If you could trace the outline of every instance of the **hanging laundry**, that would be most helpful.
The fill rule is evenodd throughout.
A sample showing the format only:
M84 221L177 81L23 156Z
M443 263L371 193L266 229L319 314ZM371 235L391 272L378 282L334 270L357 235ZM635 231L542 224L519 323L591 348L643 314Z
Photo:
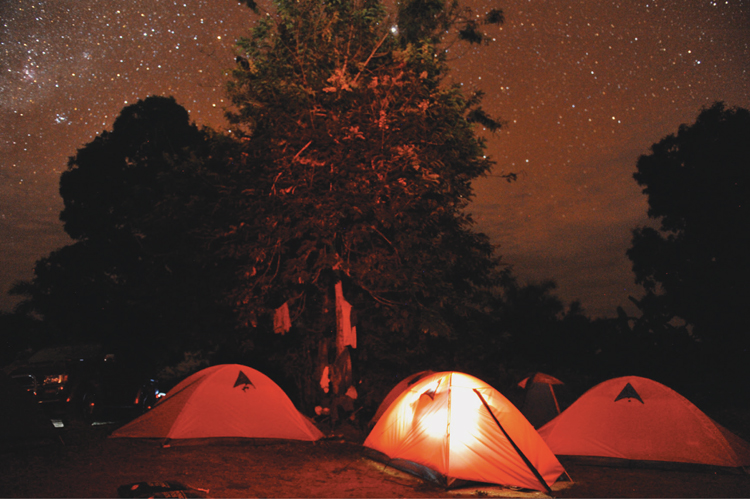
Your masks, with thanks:
M283 335L288 332L291 327L291 322L289 313L288 302L285 302L282 306L276 309L274 315L274 333Z
M351 326L351 314L352 306L345 300L341 280L335 284L336 312L337 334L336 346L339 353L347 346L350 346L355 349L357 345L356 334L356 328Z
M321 377L320 384L321 387L325 393L328 393L330 388L330 383L329 370L330 372L329 366L325 366Z

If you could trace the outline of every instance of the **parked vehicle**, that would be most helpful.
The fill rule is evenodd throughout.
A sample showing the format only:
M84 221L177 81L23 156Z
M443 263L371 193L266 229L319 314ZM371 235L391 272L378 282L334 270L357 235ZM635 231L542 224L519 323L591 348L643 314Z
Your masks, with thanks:
M90 424L101 419L130 419L150 409L160 396L156 380L148 378L136 369L121 362L98 345L70 345L43 349L35 353L24 362L11 366L7 373L33 396L51 418L66 422L82 421Z

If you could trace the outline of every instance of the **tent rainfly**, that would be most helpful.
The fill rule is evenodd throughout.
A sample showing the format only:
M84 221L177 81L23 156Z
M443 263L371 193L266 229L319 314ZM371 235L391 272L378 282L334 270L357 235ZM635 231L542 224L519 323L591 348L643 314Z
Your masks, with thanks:
M324 436L311 421L299 412L282 389L269 378L255 369L235 364L226 364L209 367L193 374L178 384L149 411L112 433L111 437L170 439L220 438L225 437L283 439L314 441Z
M456 372L440 372L425 376L402 392L381 416L363 444L372 457L385 461L391 466L413 473L448 487L455 487L467 482L493 483L551 492L550 486L564 473L563 467L535 430L512 403L491 386L473 376Z
M560 415L538 430L555 455L582 456L604 458L612 462L620 460L650 462L683 463L727 467L744 467L750 465L750 445L710 418L677 392L653 380L635 376L628 376L608 380L590 389Z

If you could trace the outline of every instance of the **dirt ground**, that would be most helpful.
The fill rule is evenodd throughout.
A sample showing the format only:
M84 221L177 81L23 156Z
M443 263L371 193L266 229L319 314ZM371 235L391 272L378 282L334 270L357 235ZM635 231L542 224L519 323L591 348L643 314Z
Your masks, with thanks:
M274 442L228 441L164 447L161 442L108 438L112 426L103 425L81 428L65 429L58 440L0 448L0 497L119 497L118 490L121 486L141 482L157 483L176 481L193 488L195 495L214 498L255 497L323 497L327 498L374 497L548 497L544 493L493 486L478 486L446 490L366 458L361 445L364 436L353 428L345 428L320 442ZM553 488L553 497L647 497L672 498L705 497L750 498L750 474L712 471L681 471L593 466L561 460L572 481L558 482Z

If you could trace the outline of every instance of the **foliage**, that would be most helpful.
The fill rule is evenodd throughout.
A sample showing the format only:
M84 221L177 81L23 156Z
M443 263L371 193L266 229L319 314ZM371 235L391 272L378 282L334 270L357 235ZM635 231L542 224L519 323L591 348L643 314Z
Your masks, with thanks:
M743 360L750 352L750 320L744 310L749 299L750 266L746 264L750 251L750 213L747 202L750 197L750 111L739 108L727 108L721 102L701 111L694 125L680 125L677 135L670 135L651 147L651 153L639 159L634 177L648 197L650 217L659 221L659 228L645 227L634 230L632 244L627 253L632 262L637 282L646 288L647 296L638 303L653 328L668 328L682 320L693 338L702 342L707 359L714 358L718 372L748 373Z
M455 30L455 39L477 44L488 43L491 38L480 26L493 25L501 25L504 21L504 15L501 9L493 8L485 12L481 20L470 8L461 6L457 0L414 0L398 3L397 24L402 46L410 44L417 45L426 42L435 45L445 42L445 38Z
M321 342L335 331L333 285L342 279L345 295L357 312L357 329L367 337L387 334L402 338L405 347L411 334L450 335L456 320L474 313L479 291L492 285L497 260L487 237L472 230L473 222L465 210L473 194L470 182L489 171L493 163L484 156L484 142L475 135L475 122L496 129L500 125L480 109L481 94L465 96L460 87L443 84L448 70L441 44L446 27L467 28L456 4L417 1L400 3L398 30L392 30L383 5L377 1L278 1L274 14L259 19L250 36L238 42L238 63L227 90L235 109L227 115L245 149L233 166L231 185L221 204L232 224L218 234L217 244L241 266L240 281L232 297L246 326L258 325L260 318L287 302L300 341L298 350L287 359L290 370L312 365ZM434 23L419 22L427 11Z
M0 367L6 366L13 361L23 359L46 344L49 340L49 334L46 327L39 319L16 313L0 312L0 344L2 348L0 352Z
M151 97L123 109L111 132L105 131L70 158L68 169L61 176L60 191L66 206L61 214L65 229L76 242L60 249L37 262L32 282L17 284L12 292L28 297L19 307L19 311L38 314L55 327L59 341L97 341L121 347L129 353L144 359L161 355L181 356L183 348L212 331L220 330L224 321L218 297L223 285L222 268L209 258L195 232L210 213L207 208L219 194L195 172L220 167L224 162L218 140L212 140L210 131L201 131L189 122L187 112L171 98Z

